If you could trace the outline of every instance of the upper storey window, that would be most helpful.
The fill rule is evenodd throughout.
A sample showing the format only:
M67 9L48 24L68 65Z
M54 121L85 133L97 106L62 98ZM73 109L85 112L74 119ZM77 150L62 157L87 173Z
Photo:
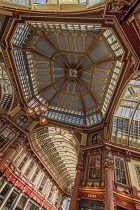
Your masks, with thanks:
M0 149L4 147L7 142L15 137L15 133L14 133L8 128L7 128L3 130L0 135Z
M96 180L100 178L100 156L98 155L96 156L91 156L90 158L89 173L89 179L91 179Z
M135 166L138 179L139 185L140 183L140 166L138 165Z
M116 180L118 183L126 185L127 184L126 180L125 167L124 162L124 158L119 157L115 157L116 172Z
M25 156L22 161L18 167L19 170L21 170L25 164L28 159L28 156Z

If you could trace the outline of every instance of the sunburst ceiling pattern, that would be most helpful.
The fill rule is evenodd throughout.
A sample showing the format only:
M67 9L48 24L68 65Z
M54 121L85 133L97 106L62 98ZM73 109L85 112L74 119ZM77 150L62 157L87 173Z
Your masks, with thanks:
M108 106L112 97L113 92L119 76L122 65L120 60L123 53L123 51L115 36L111 30L104 30L99 26L91 25L61 24L39 23L35 22L27 25L19 25L12 39L14 49L13 52L20 80L25 98L29 106L36 108L41 103L48 105L48 110L45 114L46 117L75 124L88 126L102 121L103 116L106 112Z

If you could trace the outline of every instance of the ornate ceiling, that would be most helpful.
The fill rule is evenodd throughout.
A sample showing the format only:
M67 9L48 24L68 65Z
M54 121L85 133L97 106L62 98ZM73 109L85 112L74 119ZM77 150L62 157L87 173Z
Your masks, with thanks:
M36 109L40 103L46 104L48 106L48 110L44 115L48 117L48 118L84 126L89 126L101 122L105 114L110 103L111 98L121 71L122 64L121 59L124 51L112 30L102 29L99 25L73 24L61 24L41 22L32 22L25 24L19 24L12 38L13 49L13 53L18 74L25 100L27 105Z
M37 154L39 154L42 159L51 172L56 178L57 176L57 180L63 187L65 189L74 181L76 174L76 166L78 161L79 145L79 144L78 140L74 137L73 133L69 132L68 131L61 128L55 127L42 127L44 128L39 128L34 130L31 134L31 139L32 145L35 150Z
M103 121L106 115L110 117L114 113L112 107L116 107L117 101L113 100L113 97L119 98L117 88L121 92L124 86L119 83L123 83L125 75L130 71L129 64L135 62L135 56L130 54L130 48L128 43L123 36L125 46L117 37L117 28L113 22L109 24L99 16L91 21L89 15L82 19L74 20L74 16L67 17L67 22L63 22L65 18L56 17L55 14L43 16L35 18L33 16L27 17L22 16L16 14L14 18L9 20L7 28L5 32L2 44L5 61L11 60L5 63L13 82L11 79L15 92L15 96L18 92L17 102L21 109L13 118L15 120L19 113L25 114L24 104L26 109L29 106L35 108L36 112L39 104L45 104L49 107L44 115L50 120L49 126L37 128L29 134L33 150L40 156L44 163L60 184L65 189L72 183L75 177L76 168L79 144L73 134L61 128L55 127L50 127L52 122L69 126L80 128L84 130L92 128ZM125 145L139 146L138 138L140 133L139 128L140 127L139 120L139 103L138 76L135 76L130 82L123 94L118 105L119 107L115 114L112 136L112 141L118 143ZM31 117L33 122L31 126L28 130L31 130L35 117ZM54 18L53 22L49 22L52 16ZM108 115L109 109L112 114ZM87 22L93 22L88 24Z

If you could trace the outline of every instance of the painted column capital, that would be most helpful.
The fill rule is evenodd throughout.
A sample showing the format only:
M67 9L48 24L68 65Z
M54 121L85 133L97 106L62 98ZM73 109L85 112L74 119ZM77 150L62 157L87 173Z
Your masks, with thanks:
M111 147L107 146L105 146L105 152L104 161L104 165L105 169L113 169L114 166L113 161L113 157L111 149Z

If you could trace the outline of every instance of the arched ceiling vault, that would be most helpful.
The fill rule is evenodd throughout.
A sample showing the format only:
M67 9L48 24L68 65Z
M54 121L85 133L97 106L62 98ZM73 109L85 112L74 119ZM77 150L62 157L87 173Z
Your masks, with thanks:
M112 133L112 141L118 143L128 146L136 148L140 148L140 73L137 73L129 82L126 87L119 101L118 106L114 115L114 119Z
M28 106L33 107L37 111L38 105L42 103L48 105L48 110L44 115L49 119L53 119L78 125L83 126L88 126L99 123L101 122L108 108L120 74L122 67L121 59L125 52L112 29L103 29L100 25L92 24L72 24L40 22L36 21L33 22L27 21L27 24L18 24L12 38L13 54L18 75L19 80L23 90L24 98L25 102Z
M74 137L73 133L68 132L68 131L61 128L55 127L49 127L45 126L47 127L39 128L35 129L31 134L31 142L34 149L38 155L42 158L44 162L52 173L54 174L61 185L65 189L73 182L76 174L76 167L78 159L79 145L79 144L78 140Z

